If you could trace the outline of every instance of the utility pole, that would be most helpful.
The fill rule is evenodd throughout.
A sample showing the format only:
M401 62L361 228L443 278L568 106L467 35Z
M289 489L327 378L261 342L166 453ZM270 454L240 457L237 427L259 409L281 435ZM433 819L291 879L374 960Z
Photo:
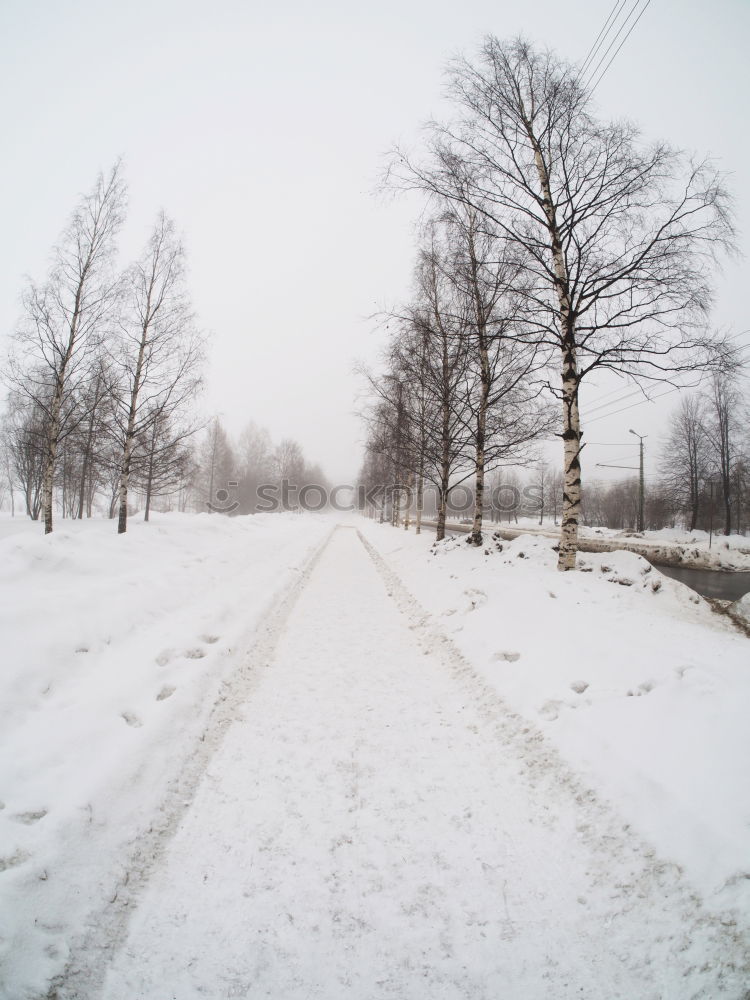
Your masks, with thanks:
M639 438L640 451L639 474L639 502L638 525L638 531L643 532L645 527L644 512L644 439L648 435L640 435L630 428L629 432Z

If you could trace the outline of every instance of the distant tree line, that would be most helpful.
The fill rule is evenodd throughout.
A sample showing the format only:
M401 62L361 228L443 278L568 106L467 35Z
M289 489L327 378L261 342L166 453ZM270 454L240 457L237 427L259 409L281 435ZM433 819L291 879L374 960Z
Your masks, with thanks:
M469 542L482 544L485 477L494 466L536 463L536 442L553 432L562 440L559 569L574 569L582 499L581 456L585 443L579 407L579 388L593 373L614 372L640 382L684 379L694 372L730 373L739 362L731 340L708 329L716 257L734 250L734 232L724 180L708 161L694 163L662 143L645 145L633 124L599 120L576 68L520 40L504 42L488 36L477 60L455 59L447 75L455 113L449 123L430 122L420 151L394 150L386 183L397 190L416 190L426 197L411 300L387 316L389 341L380 371L366 373L371 392L366 450L360 481L371 490L389 491L391 516L397 521L402 514L399 496L414 495L417 524L422 514L421 493L426 482L437 487L438 538L442 537L452 488L470 477L476 504Z
M300 503L300 494L307 486L312 506L322 491L327 495L330 486L320 466L307 460L300 445L294 439L286 438L274 444L267 430L250 422L233 442L218 417L214 417L209 423L196 450L194 468L189 490L188 505L192 510L231 514L244 514L262 511L296 510L305 506L305 492Z

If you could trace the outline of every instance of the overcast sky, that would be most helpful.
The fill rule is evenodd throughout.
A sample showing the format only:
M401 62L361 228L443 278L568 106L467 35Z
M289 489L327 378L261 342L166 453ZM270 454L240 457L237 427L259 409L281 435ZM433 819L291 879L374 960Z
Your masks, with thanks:
M472 53L487 32L503 38L519 33L575 62L584 58L610 11L614 0L407 0L362 4L289 0L276 8L249 0L194 3L190 0L57 0L0 0L0 63L3 143L0 183L4 208L0 257L0 333L10 332L17 320L24 273L43 278L50 248L78 198L122 154L131 202L122 244L124 258L137 254L160 207L175 219L188 249L193 299L202 325L213 335L206 412L218 412L233 434L251 419L266 426L274 437L291 436L338 481L355 475L360 462L362 431L356 416L354 362L375 359L383 340L369 316L408 295L414 245L414 202L384 200L373 195L385 152L395 141L416 142L421 121L442 112L443 65L456 52ZM601 115L636 120L647 135L714 157L732 176L744 252L750 230L750 139L748 133L750 3L746 0L653 0L595 93ZM671 397L593 422L593 408L586 434L592 442L627 442L630 426L657 442ZM719 287L715 322L739 332L748 328L747 260L727 266ZM588 393L591 408L614 386L602 383ZM613 456L592 443L588 464Z

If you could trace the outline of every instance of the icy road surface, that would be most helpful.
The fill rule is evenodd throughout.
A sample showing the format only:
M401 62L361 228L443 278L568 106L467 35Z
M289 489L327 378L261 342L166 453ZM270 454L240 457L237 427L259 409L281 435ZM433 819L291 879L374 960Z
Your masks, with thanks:
M629 831L623 820L583 787L530 725L506 709L445 640L441 640L378 556L369 553L355 529L342 527L334 533L273 640L274 649L253 692L240 705L181 822L157 858L136 906L120 916L122 944L110 963L85 953L59 996L102 996L110 1000L191 1000L195 998L382 998L536 1000L742 996L741 976L729 964L738 947L732 930L704 911L674 866L663 863Z

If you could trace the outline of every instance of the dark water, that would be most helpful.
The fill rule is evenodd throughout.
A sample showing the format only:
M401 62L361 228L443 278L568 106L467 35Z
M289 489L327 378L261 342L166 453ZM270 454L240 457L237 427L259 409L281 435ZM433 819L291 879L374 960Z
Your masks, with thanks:
M702 596L732 601L737 600L750 590L750 572L726 572L678 567L656 566L658 570L665 575L687 585Z

